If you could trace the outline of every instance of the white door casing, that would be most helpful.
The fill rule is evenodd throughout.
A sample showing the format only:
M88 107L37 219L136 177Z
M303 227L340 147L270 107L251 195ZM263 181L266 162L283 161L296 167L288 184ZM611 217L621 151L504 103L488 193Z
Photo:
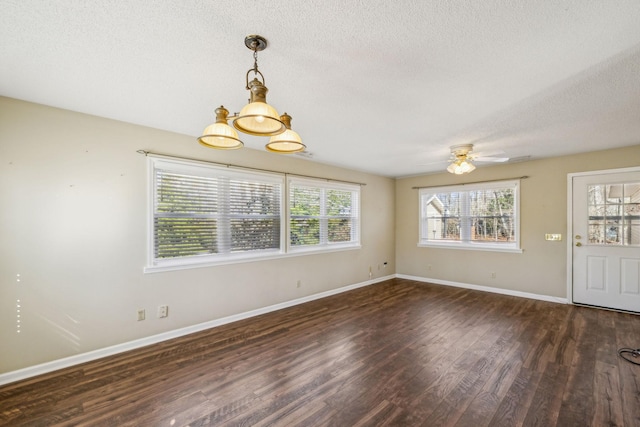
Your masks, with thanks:
M570 302L635 312L640 312L640 241L638 235L640 231L640 174L640 168L628 168L619 170L601 171L569 175L568 210L569 232L568 241L568 298Z

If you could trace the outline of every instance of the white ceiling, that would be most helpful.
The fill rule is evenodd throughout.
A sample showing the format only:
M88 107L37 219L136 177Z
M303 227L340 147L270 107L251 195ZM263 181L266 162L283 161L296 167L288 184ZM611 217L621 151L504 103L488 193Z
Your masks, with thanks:
M245 73L253 64L252 52L243 45L246 34L259 34L267 38L270 46L257 57L269 88L268 103L293 117L292 126L302 137L314 161L395 177L444 171L451 144L474 143L476 152L502 152L511 159L529 155L531 159L640 144L640 0L442 0L438 1L340 0L191 0L51 0L0 0L0 95L190 135L195 138L214 119L213 110L222 104L234 113L246 103ZM266 139L240 135L248 147L262 149Z

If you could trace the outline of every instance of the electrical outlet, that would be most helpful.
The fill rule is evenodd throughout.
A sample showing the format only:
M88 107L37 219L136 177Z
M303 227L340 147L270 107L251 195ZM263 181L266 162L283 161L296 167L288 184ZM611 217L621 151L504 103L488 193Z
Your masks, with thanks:
M297 280L297 282L296 287L299 288L301 287L301 280Z
M494 279L496 278L496 274L495 272L491 272L490 275L490 277Z
M432 269L432 265L430 264L428 264L427 269L429 271L433 270Z
M138 321L142 321L146 319L145 309L138 309L137 314L137 319Z
M157 314L158 318L164 318L168 316L168 306L166 305L160 305L162 306L158 306L158 309Z

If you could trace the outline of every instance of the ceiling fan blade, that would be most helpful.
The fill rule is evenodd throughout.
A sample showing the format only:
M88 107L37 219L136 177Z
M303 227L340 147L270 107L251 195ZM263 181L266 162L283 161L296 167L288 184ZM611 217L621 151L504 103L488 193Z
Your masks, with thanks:
M477 157L504 157L506 153L505 151L501 150L491 150L489 151L485 151L471 152L471 155Z
M507 157L480 157L472 156L472 160L474 161L483 162L505 162L509 160L509 158Z
M441 165L446 164L452 162L449 160L439 160L441 161L436 161L424 163L418 163L417 166L424 166L437 165Z

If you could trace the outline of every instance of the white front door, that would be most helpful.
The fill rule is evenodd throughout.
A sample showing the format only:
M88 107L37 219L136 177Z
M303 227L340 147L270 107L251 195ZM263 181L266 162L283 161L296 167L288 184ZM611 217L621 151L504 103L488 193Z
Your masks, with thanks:
M572 248L572 301L577 303L636 312L640 312L640 170L628 171L572 176L572 232L571 240Z

